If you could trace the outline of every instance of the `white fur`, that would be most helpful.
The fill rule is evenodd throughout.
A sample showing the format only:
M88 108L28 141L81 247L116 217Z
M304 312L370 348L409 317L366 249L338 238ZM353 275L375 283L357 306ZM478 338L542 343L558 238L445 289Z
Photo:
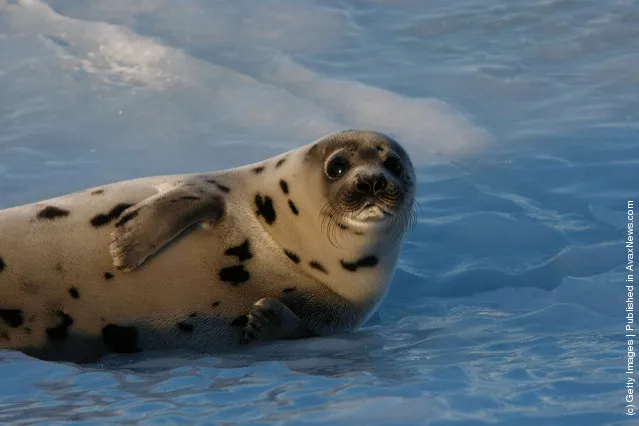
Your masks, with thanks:
M6 267L0 273L0 309L19 309L23 315L23 324L13 328L0 318L0 348L18 348L49 359L90 360L105 353L107 348L99 338L106 324L135 325L138 331L138 349L186 347L198 350L210 350L237 344L240 330L228 326L232 319L247 313L255 302L265 297L278 297L286 287L294 287L311 291L326 286L352 303L358 310L356 327L371 315L386 293L398 255L398 244L381 229L371 229L364 235L340 233L334 245L323 232L320 211L326 201L317 190L324 171L309 169L303 160L311 144L260 163L215 173L151 177L118 182L47 200L0 211L0 255ZM91 226L90 220L99 214L105 214L119 203L135 204L189 180L200 177L214 180L230 188L229 194L220 192L225 204L224 218L218 223L197 227L172 243L133 272L122 272L114 268L108 248L116 219L101 227ZM253 258L243 261L251 281L235 286L218 280L220 268L241 264L237 257L223 254L228 248L240 245L247 238ZM272 226L256 215L255 193L272 197L277 217ZM68 337L52 345L45 330L60 324L60 311L73 318ZM354 261L372 252L377 253L380 260L377 267L348 271L341 266L340 260ZM51 219L37 219L38 212L47 205L69 210L69 216ZM328 275L309 267L310 260L319 261L328 271ZM302 260L297 265L286 256L284 249L294 252ZM180 321L192 325L193 332L183 332L177 325ZM288 205L289 198L298 207L299 216L293 215ZM289 194L284 194L279 183L282 178L287 182ZM72 298L68 290L74 286L80 298ZM252 170L260 164L266 168L258 175ZM274 166L280 157L287 159L278 169ZM104 273L114 274L112 279L106 279ZM92 195L98 189L104 193Z

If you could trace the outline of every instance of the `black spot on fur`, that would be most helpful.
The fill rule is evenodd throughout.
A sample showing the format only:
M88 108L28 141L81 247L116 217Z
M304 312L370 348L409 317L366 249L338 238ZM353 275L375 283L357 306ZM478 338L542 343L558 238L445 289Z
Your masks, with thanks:
M93 191L92 190L91 195L100 195L104 193L104 189L98 189Z
M138 332L136 327L130 326L120 326L113 324L109 324L102 329L102 338L104 343L112 348L113 351L117 353L132 353L139 352L137 345Z
M79 293L78 289L75 287L70 287L68 291L71 297L75 299L79 299L80 296Z
M1 256L0 259L0 272L2 272L5 268L6 265Z
M338 225L340 228L340 229L345 230L349 229L347 228L349 227L343 224L339 223Z
M230 188L227 186L219 183L214 179L206 179L206 182L216 185L217 188L221 191L225 193L229 193L230 192Z
M212 308L214 309L218 307L221 303L220 301L216 301L212 303Z
M291 287L283 289L283 293L290 293L295 291L296 289L296 287Z
M57 218L64 217L68 216L71 213L67 210L52 206L48 206L39 211L37 215L37 219L42 219L53 220Z
M68 315L60 310L56 313L60 319L60 323L56 326L45 330L50 340L63 340L67 338L69 334L68 328L72 326L73 322L73 318Z
M104 278L107 280L109 280L113 278L114 276L113 274L109 272L105 272L104 274Z
M283 165L286 160L286 157L284 157L277 161L276 166L274 167L278 168L282 165Z
M57 263L55 266L55 270L58 272L63 273L64 271L63 267L61 263Z
M255 202L258 210L255 214L263 216L267 224L271 225L275 222L276 218L276 214L273 205L273 200L268 196L263 197L259 194L256 194L255 198Z
M22 311L18 309L0 309L0 317L9 327L16 328L22 325L24 321Z
M290 208L294 215L299 215L299 212L297 208L291 199L290 201L289 199L288 203Z
M316 261L311 261L309 264L310 267L326 274L328 273L326 269L325 269L323 265Z
M135 210L131 212L122 217L115 225L116 227L120 227L137 216L139 214L139 210Z
M113 207L108 213L104 214L99 214L93 217L90 222L92 226L96 227L100 227L105 225L109 223L113 220L117 218L121 215L123 211L132 206L132 204L120 203Z
M288 185L286 181L282 180L280 180L279 183L282 190L284 194L288 194L289 192Z
M252 169L255 174L259 174L263 172L264 170L264 166L260 166L256 167Z
M294 253L288 250L284 250L286 255L296 264L300 262L300 258Z
M377 151L382 152L384 151L384 147L381 145L377 145L376 147Z
M343 268L349 271L355 271L361 267L373 267L378 264L379 260L376 256L370 255L360 259L355 262L347 262L341 259L341 264Z
M248 272L244 269L244 265L238 265L236 266L228 267L224 268L219 271L219 278L223 281L232 283L233 285L237 285L245 282L249 280L250 276Z
M196 317L199 315L195 312L193 312L189 314L189 317L192 318Z
M253 257L252 253L250 251L249 245L249 241L247 238L243 243L238 246L232 247L225 251L225 255L233 256L237 256L239 261L242 262L249 259Z
M200 200L200 197L196 196L183 196L179 198L183 200Z
M231 322L230 326L236 326L243 327L247 325L248 323L248 315L241 315L236 318Z
M183 332L193 332L194 328L193 325L183 322L178 322L177 325L178 329Z

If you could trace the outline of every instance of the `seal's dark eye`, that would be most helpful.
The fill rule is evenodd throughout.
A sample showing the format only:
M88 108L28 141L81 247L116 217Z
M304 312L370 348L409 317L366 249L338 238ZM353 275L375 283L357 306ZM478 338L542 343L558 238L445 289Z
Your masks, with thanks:
M403 171L403 167L401 162L399 158L395 156L390 156L384 161L383 165L387 170L396 176L399 177L402 175Z
M326 172L327 176L331 179L336 179L340 178L343 174L347 172L350 167L350 162L344 157L339 155L330 160L326 167Z

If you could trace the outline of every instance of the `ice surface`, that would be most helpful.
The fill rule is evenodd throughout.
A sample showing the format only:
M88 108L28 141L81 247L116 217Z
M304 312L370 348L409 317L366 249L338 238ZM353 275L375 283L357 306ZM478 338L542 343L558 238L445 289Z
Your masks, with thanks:
M371 128L393 134L408 148L418 168L420 215L404 246L393 287L373 322L355 334L277 344L216 356L188 353L158 353L129 357L111 356L92 366L45 363L11 351L0 352L0 424L53 424L75 420L84 424L272 424L587 425L624 424L625 369L623 332L625 300L624 237L626 201L637 198L639 152L639 1L541 0L522 2L499 0L295 1L203 0L0 0L0 209L104 183L144 175L214 170L256 161L342 128Z

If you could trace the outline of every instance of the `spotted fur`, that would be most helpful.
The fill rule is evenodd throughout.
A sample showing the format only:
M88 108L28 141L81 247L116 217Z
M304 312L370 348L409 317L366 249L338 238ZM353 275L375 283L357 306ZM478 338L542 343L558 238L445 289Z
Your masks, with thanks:
M286 181L282 179L282 180L279 181L280 187L285 195L289 193L288 185Z
M256 214L263 217L267 224L271 225L275 222L276 218L276 213L273 205L273 201L271 197L267 196L263 197L258 193L255 197L255 203L257 207L257 211Z
M296 206L292 200L289 200L288 203L291 210L294 215L299 215L299 212Z
M230 192L230 188L227 186L220 184L216 184L217 188L221 191L225 193L229 193Z
M71 297L75 299L79 299L80 297L80 295L78 290L76 287L73 287L69 288L68 292Z
M46 329L46 333L50 340L57 341L66 339L69 335L69 330L74 322L73 318L61 310L56 313L59 319L59 323L54 327Z
M370 255L359 259L354 262L347 262L341 259L341 264L343 268L349 271L354 272L359 268L364 267L374 267L378 264L379 260L376 256Z
M23 314L22 310L18 309L0 309L0 319L6 324L10 327L15 328L20 327L24 321Z
M255 340L320 336L351 330L364 322L384 295L398 254L397 237L404 229L372 230L368 224L340 216L341 210L331 212L332 202L353 180L360 162L367 162L366 169L385 162L389 151L399 152L394 142L377 134L348 132L327 137L317 142L266 161L227 171L143 178L119 182L0 212L0 349L20 349L46 359L90 361L106 352L133 353L141 350L182 347L186 349L210 351ZM326 161L338 151L350 156L352 168L340 179L326 179ZM405 155L400 157L404 167L412 171ZM406 182L414 181L414 174L400 177Z
M247 238L244 242L237 246L227 249L224 253L229 256L236 256L240 262L250 259L253 257L252 253L250 252L249 241Z
M214 179L205 179L205 181L214 185L221 191L228 194L230 192L230 188L228 186L221 184Z
M229 282L233 285L238 285L247 282L250 278L249 272L244 269L244 265L237 265L233 266L224 268L219 271L219 276L220 280L225 282Z
M287 257L295 263L297 264L301 261L300 260L299 256L292 252L288 250L284 250L285 253Z
M47 206L39 211L37 215L37 219L52 220L64 217L69 216L70 212L67 210L63 209L53 206Z
M328 272L324 266L320 263L316 261L312 261L308 263L310 267L323 273L327 274Z
M116 219L128 208L133 205L125 203L121 203L116 205L110 210L106 213L99 214L94 216L90 221L91 225L96 228L101 227L108 224L112 221Z
M116 222L115 227L117 228L121 227L128 222L136 217L139 213L139 208L138 210L134 210L128 213Z

